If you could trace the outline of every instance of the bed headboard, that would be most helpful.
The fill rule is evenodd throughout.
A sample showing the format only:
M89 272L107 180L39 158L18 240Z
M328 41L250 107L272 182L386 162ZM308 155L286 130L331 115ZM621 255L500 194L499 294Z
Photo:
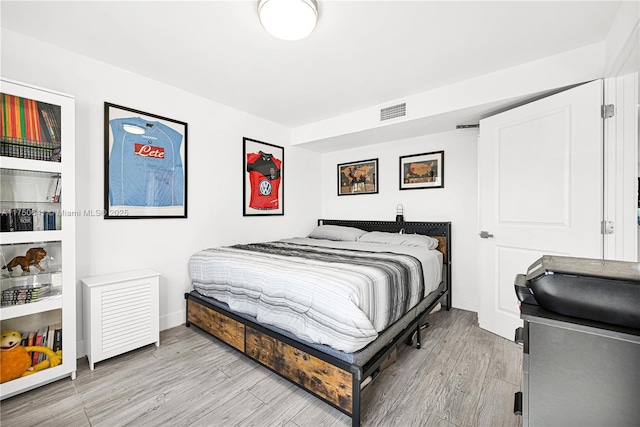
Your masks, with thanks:
M357 220L341 220L319 219L317 225L333 225L353 227L368 231L377 231L398 233L402 230L408 234L418 234L427 235L438 239L439 243L438 250L443 253L445 264L450 264L451 256L451 222L408 222Z

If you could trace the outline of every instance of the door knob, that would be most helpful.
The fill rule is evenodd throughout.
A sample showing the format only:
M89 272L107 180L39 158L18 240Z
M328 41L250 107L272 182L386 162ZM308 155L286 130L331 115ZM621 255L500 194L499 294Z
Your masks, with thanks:
M486 231L481 231L479 234L480 237L483 238L493 238L494 236L488 232Z

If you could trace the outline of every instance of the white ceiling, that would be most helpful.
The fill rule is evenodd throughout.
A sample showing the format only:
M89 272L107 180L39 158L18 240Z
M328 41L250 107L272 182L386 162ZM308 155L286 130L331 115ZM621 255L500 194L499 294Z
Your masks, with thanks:
M620 1L353 1L319 0L319 22L312 36L297 42L280 41L267 34L257 19L257 0L213 1L9 1L1 0L0 9L2 27L114 65L289 127L295 127L429 90L437 87L603 41L619 7Z

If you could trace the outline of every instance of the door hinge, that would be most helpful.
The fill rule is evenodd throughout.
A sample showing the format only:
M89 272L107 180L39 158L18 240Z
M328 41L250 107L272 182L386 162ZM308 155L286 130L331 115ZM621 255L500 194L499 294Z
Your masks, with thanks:
M610 234L614 234L614 222L612 221L601 221L601 234L606 235Z
M601 106L601 116L603 119L607 119L615 116L615 105L613 104L606 104Z

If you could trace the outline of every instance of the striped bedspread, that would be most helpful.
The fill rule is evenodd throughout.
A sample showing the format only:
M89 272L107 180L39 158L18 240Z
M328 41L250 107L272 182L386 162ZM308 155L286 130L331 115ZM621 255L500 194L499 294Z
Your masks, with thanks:
M441 274L441 258L438 251L368 243L326 241L302 238L207 249L192 255L189 264L189 273L194 287L199 293L226 303L232 310L253 316L261 323L273 325L288 331L309 342L328 345L345 352L353 352L362 348L375 339L378 334L412 308L427 294L439 285Z

